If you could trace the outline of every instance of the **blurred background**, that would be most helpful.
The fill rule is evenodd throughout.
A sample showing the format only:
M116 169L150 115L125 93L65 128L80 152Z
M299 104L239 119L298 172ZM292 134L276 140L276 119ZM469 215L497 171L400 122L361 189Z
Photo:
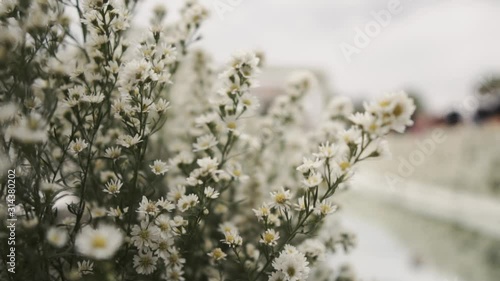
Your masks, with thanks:
M500 32L500 2L495 0L335 0L201 0L212 12L211 18L202 29L203 40L198 44L213 54L215 61L222 64L235 50L246 49L262 50L265 62L258 94L266 101L280 94L287 76L296 69L309 69L318 76L318 90L309 97L307 106L311 122L317 118L325 97L347 96L357 101L377 97L388 91L406 90L417 100L418 110L414 117L415 125L406 135L390 136L389 141L394 158L364 165L353 180L350 191L336 198L343 208L342 224L358 234L358 247L348 256L333 256L329 262L348 264L362 281L500 281ZM167 2L169 10L180 8L182 0ZM148 6L162 1L143 2L146 11Z

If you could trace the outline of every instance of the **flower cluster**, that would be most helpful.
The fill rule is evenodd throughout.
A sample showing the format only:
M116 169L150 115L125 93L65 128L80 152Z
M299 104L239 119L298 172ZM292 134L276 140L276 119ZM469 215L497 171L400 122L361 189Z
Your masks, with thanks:
M327 252L341 245L345 250L352 246L352 237L338 230L322 232L322 226L339 207L332 197L352 176L359 161L386 155L387 149L383 137L391 131L402 132L410 124L415 105L404 93L391 94L375 102L365 104L365 112L358 113L347 98L333 98L325 108L324 120L308 123L303 104L317 82L311 72L294 73L284 87L285 93L262 108L254 91L263 61L255 52L242 51L233 55L217 76L209 54L191 47L199 38L199 29L209 14L197 1L186 1L177 20L167 20L165 7L156 8L147 30L132 26L137 2L128 0L40 1L8 1L0 2L0 177L4 177L8 169L15 171L16 201L8 199L7 188L1 188L0 218L16 218L19 222L16 259L25 272L17 273L19 279L31 279L35 273L40 280L220 280L306 280Z

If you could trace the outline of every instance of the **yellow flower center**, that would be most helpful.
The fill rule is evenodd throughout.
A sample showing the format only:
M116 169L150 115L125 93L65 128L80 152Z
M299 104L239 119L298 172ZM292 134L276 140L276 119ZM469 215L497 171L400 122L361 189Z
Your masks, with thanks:
M282 204L286 202L286 198L285 194L281 193L280 193L276 195L275 200L277 203Z
M274 234L270 233L265 233L264 236L264 240L266 243L270 243L273 242L275 237Z
M93 238L92 243L92 247L95 248L101 249L106 247L107 243L107 241L105 237L101 236L97 236Z
M403 107L400 104L396 105L396 106L393 111L393 114L397 117L399 117L403 112Z
M341 162L340 165L341 169L344 171L349 168L351 167L351 166L350 162Z
M236 122L232 121L227 123L227 127L230 129L234 129L233 130L237 128Z

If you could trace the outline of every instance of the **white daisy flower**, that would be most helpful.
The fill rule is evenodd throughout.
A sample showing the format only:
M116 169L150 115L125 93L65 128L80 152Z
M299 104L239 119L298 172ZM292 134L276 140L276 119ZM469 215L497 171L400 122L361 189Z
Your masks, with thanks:
M218 158L204 157L206 158L199 159L198 158L197 163L201 170L201 174L204 175L206 175L214 171L218 168L219 163L217 159Z
M181 256L178 249L174 247L174 248L169 249L168 253L166 256L165 260L167 265L172 267L182 267L186 260L183 258Z
M151 246L157 242L160 236L160 230L155 224L150 224L146 221L142 221L140 225L133 225L131 232L131 237L132 235L131 241L136 248L140 249L145 249Z
M156 175L164 175L169 169L168 165L164 162L160 160L155 160L153 163L153 165L150 165L151 171Z
M338 151L337 147L333 144L332 144L327 141L328 142L320 144L318 153L313 153L314 156L320 159L328 159L336 156Z
M112 159L116 159L120 157L121 155L121 149L122 148L114 146L116 147L110 147L105 150L105 154L104 157Z
M94 263L88 260L84 260L82 261L78 261L77 264L78 268L78 272L80 276L86 275L93 274L93 269Z
M206 197L211 199L215 199L219 197L220 193L218 192L213 188L209 186L204 189L204 193Z
M98 260L102 260L111 258L121 246L123 241L123 235L121 231L115 227L110 225L100 224L95 229L90 226L85 226L76 237L75 242L75 247L78 253Z
M137 133L135 136L125 135L121 135L118 137L117 144L122 146L126 148L128 148L142 142L141 138Z
M185 279L183 276L184 272L183 272L181 267L174 266L172 267L167 267L166 274L166 280L177 281L184 281Z
M273 201L271 202L270 207L279 209L284 210L288 209L290 206L290 200L292 196L291 195L290 190L285 190L282 186L278 191L270 193Z
M216 261L218 261L225 260L227 256L228 255L224 253L221 248L216 248L209 253L208 252L208 256L212 258Z
M154 254L150 251L146 251L148 252L139 252L137 256L136 254L133 259L133 264L135 269L137 273L145 275L148 275L152 273L156 270L156 266L158 259L158 257L153 255Z
M195 206L199 203L198 196L194 194L191 194L187 195L183 195L179 200L177 204L178 209L182 212L185 212L191 208Z
M159 211L158 207L154 201L151 201L146 198L148 197L143 196L141 202L139 203L139 207L137 210L138 213L140 213L154 216L159 213Z
M307 280L308 276L310 270L308 266L308 262L305 255L296 250L295 247L288 245L272 263L273 267L276 271L281 272L285 280L294 281L303 280Z
M279 237L280 239L279 232L277 232L273 229L267 229L261 236L261 240L260 238L259 242L268 246L276 246L279 239Z
M325 216L334 212L338 209L338 206L331 203L330 201L326 200L321 202L317 205L314 211L316 215L318 215Z
M68 233L65 229L55 227L51 227L47 230L46 237L47 241L53 246L57 248L61 248L61 247L65 246L69 238Z
M81 152L86 148L88 147L88 145L86 141L80 138L76 138L78 139L72 141L69 145L69 151L74 154L77 154Z
M331 100L327 107L328 114L332 117L347 117L353 113L354 109L354 107L350 99L347 97L339 96L341 97L336 97Z
M271 208L268 203L264 203L262 206L257 209L252 209L259 221L263 221L266 218L271 214Z
M316 169L320 167L323 163L323 162L316 158L317 159L312 160L304 157L303 160L303 164L297 167L297 170L304 174Z
M118 207L115 208L111 207L110 206L109 211L106 211L107 215L111 217L115 217L119 219L123 219L123 215L127 213L129 208L127 207L122 210Z
M241 237L236 229L233 229L233 230L225 232L224 235L224 239L223 239L220 241L230 246L231 247L241 246L242 244L242 237Z
M307 178L303 180L304 185L309 188L312 188L318 186L323 180L323 178L321 174L320 173L312 172Z
M118 179L114 180L112 179L106 183L105 188L103 191L109 194L114 195L119 194L120 192L120 190L123 185L123 183Z
M167 198L169 201L176 202L184 195L186 191L186 187L182 185L176 185L175 187L170 190L167 194Z
M211 148L216 146L218 143L217 139L211 134L207 134L197 138L197 142L193 144L194 150L192 151L201 151L211 149Z

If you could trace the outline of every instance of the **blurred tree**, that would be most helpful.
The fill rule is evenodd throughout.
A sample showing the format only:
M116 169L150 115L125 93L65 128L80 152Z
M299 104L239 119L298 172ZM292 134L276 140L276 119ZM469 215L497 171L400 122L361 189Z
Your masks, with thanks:
M485 80L479 85L478 90L479 93L485 95L496 95L500 96L500 76L495 76L484 79Z

